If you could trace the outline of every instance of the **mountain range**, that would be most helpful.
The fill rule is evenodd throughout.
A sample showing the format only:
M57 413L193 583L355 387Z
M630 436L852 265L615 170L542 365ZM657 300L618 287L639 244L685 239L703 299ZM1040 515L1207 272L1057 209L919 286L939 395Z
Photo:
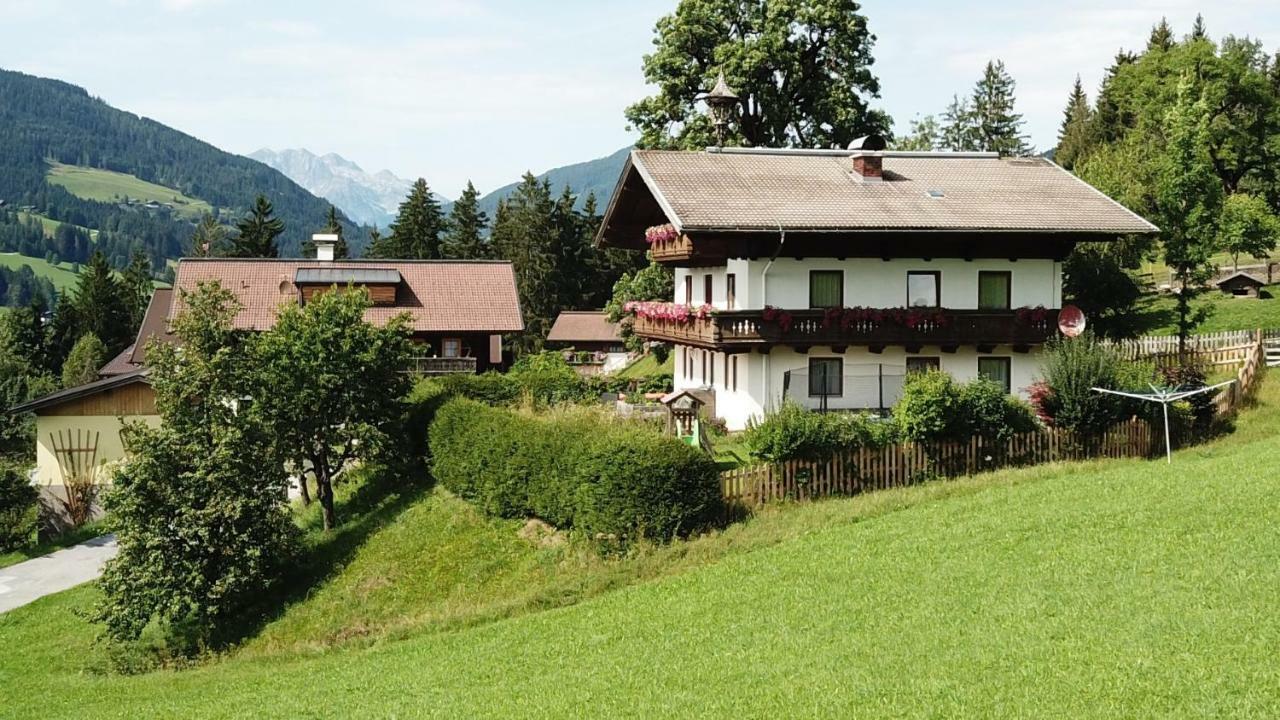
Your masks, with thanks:
M386 228L395 218L399 207L413 182L400 178L386 170L371 175L355 163L335 153L318 155L304 148L276 151L265 148L252 153L250 157L278 170L309 191L328 200L356 222ZM598 207L602 210L611 196L630 148L626 147L604 157L554 168L536 176L539 181L549 181L553 193L558 193L567 185L577 195L579 208L590 193L595 195ZM492 219L501 200L509 196L520 184L514 182L483 195L478 201L481 209ZM453 201L435 194L444 211L448 212Z
M409 192L413 181L398 177L386 169L374 174L368 173L355 163L335 153L317 155L304 148L276 150L263 148L247 156L278 170L309 191L331 202L355 222L384 228L394 220L399 206Z

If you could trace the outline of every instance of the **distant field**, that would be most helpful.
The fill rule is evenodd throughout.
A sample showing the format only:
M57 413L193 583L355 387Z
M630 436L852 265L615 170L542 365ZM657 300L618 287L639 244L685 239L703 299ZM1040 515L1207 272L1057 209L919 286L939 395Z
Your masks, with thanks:
M177 190L141 180L131 175L98 169L56 163L51 166L47 178L49 182L63 187L73 194L84 199L105 202L119 201L126 197L140 200L174 204L176 213L182 216L195 218L213 210L207 202L186 196Z
M48 278L59 292L76 284L78 275L71 270L72 265L68 263L62 263L57 266L52 265L42 258L34 258L20 255L16 253L0 253L0 266L15 270L25 265L31 267L36 276Z
M1194 332L1206 333L1230 330L1246 330L1262 328L1280 328L1280 284L1265 286L1262 298L1248 298L1225 295L1215 290L1205 292L1193 301L1192 308L1207 306L1211 308L1211 313L1203 323L1197 326ZM1148 295L1139 300L1137 310L1145 319L1147 326L1144 332L1159 335L1176 335L1176 298L1171 295Z
M16 214L22 222L26 222L32 218L37 219L43 227L45 237L52 238L61 222L36 213L31 213L20 211ZM91 239L97 241L98 230L77 226L89 233Z

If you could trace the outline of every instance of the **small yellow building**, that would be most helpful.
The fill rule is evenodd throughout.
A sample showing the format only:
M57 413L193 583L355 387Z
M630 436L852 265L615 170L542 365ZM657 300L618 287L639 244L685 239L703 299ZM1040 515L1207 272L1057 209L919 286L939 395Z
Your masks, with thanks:
M44 488L62 486L69 477L101 473L103 467L123 460L127 457L120 433L126 422L139 421L158 426L161 420L155 408L155 396L148 379L149 370L140 369L58 392L13 408L11 412L33 412L36 416L37 438L37 483ZM110 478L98 477L99 482L107 482Z

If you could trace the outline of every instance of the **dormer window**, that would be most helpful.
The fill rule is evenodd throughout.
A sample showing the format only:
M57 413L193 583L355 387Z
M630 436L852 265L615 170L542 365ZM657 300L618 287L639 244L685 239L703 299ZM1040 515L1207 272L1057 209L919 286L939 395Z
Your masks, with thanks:
M320 293L334 287L342 290L349 286L363 287L368 290L374 306L388 306L396 304L397 290L403 281L399 271L394 269L361 268L304 267L298 269L295 274L294 283L300 290L304 304Z

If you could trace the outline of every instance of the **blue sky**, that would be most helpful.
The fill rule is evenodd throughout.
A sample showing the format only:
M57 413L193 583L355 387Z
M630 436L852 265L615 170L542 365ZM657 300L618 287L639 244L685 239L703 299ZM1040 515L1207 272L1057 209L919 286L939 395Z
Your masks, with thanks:
M118 107L151 117L234 152L248 153L260 147L305 147L317 152L338 152L372 172L385 168L405 177L425 176L436 190L454 197L469 177L483 192L510 181L528 168L536 171L607 154L631 142L621 110L647 92L640 70L641 55L650 48L654 21L674 8L677 0L590 1L586 0L362 0L358 3L224 0L0 0L0 67L73 81ZM875 70L883 86L879 102L904 130L912 117L940 111L954 92L967 92L989 58L1003 58L1018 84L1018 101L1034 144L1043 148L1053 145L1065 97L1078 72L1091 93L1118 48L1141 48L1152 24L1166 15L1180 35L1188 30L1197 10L1204 10L1211 37L1243 33L1262 39L1271 51L1280 48L1280 7L1272 0L1223 2L1063 0L1051 4L867 0L862 7L877 38Z

